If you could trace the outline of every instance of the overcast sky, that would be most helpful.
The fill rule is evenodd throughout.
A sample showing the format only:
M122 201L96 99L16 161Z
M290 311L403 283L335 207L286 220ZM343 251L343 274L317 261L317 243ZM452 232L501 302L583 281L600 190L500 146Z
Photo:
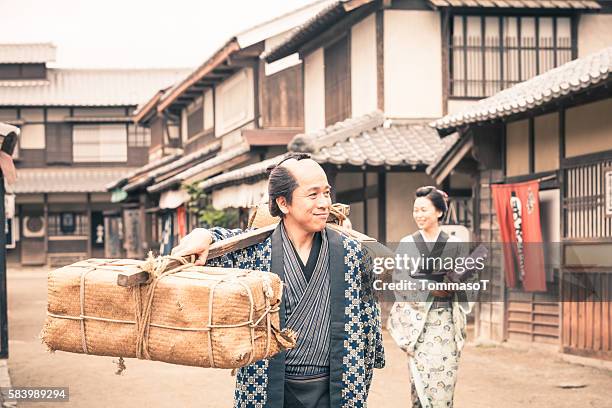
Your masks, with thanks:
M0 42L8 43L21 42L53 42L57 47L57 59L54 67L194 67L200 64L234 34L277 16L315 1L312 0L150 0L0 0L0 12L3 18L0 34Z

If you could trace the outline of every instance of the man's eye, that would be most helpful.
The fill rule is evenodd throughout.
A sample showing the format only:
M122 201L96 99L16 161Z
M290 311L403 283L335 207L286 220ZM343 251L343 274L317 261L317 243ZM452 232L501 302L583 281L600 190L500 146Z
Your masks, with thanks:
M312 193L307 196L313 199L317 197L317 193Z
M331 193L330 191L326 191L323 193L325 197L329 197Z

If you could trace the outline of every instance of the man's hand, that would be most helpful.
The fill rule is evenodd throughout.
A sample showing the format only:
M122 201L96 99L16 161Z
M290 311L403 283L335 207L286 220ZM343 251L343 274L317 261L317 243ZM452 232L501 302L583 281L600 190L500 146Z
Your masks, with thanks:
M179 245L172 249L171 255L176 256L186 256L194 254L199 256L197 260L196 259L195 265L205 265L209 250L209 247L213 239L211 234L207 229L201 228L196 228L189 234L182 238Z

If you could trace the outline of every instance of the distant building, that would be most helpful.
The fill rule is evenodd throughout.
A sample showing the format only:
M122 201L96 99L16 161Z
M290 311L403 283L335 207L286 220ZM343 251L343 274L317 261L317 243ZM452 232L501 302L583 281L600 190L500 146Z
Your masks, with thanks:
M9 221L12 243L8 259L30 265L45 264L63 264L79 258L104 256L104 245L109 245L117 235L109 232L104 222L105 212L115 209L105 185L146 162L150 140L150 130L133 125L131 115L137 106L161 89L166 88L186 75L189 71L178 69L57 69L46 66L55 59L56 47L51 44L0 44L0 120L21 127L21 136L14 156L18 172L18 181L11 191L14 195L14 217Z
M539 217L543 242L548 243L545 253L546 291L527 291L524 286L508 279L516 270L505 263L501 245L492 245L489 269L485 277L491 281L492 301L478 302L474 334L481 339L500 341L516 341L551 345L560 352L612 361L612 331L610 323L610 298L612 235L612 80L612 46L577 59L482 100L465 110L445 117L432 123L442 136L459 131L460 139L454 148L434 163L427 171L438 183L454 171L470 175L475 199L473 233L483 242L505 242L500 227L506 221L495 211L493 187L532 181L538 183ZM523 216L522 225L527 223Z
M188 212L189 196L185 189L186 185L197 183L224 172L263 161L287 152L287 143L297 134L303 132L303 117L304 105L302 65L296 59L270 68L259 57L284 40L294 29L327 7L330 1L318 1L255 26L233 36L186 78L167 91L158 93L139 107L134 118L139 125L151 128L151 142L149 153L149 163L126 177L122 177L108 186L122 200L123 214L114 221L123 223L125 255L130 258L142 258L148 248L167 254L180 237L199 224L196 216ZM231 194L211 194L212 202L225 201L225 207L239 208L240 223L244 225L248 219L248 207L259 202L266 193L266 186L261 183ZM131 234L130 231L143 231L143 234Z

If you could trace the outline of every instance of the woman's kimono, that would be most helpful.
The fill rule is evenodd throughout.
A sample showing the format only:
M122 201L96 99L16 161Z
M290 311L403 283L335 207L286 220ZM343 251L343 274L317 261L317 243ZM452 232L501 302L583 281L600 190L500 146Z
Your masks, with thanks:
M411 377L413 407L431 408L452 407L460 353L465 340L466 315L471 311L472 303L467 301L465 292L454 292L452 296L451 307L436 307L440 305L434 302L434 296L428 291L417 290L409 293L396 291L396 300L391 311L388 324L390 333L398 345L408 354ZM452 235L448 240L441 257L467 257L467 244L461 243ZM420 259L420 253L411 235L403 238L397 250L398 254ZM397 269L394 274L394 281L406 280L421 284L411 274L409 270ZM426 243L431 250L433 241Z
M366 402L374 368L384 368L384 358L379 307L373 295L373 276L371 259L360 243L327 227L329 247L331 327L330 346L330 402L332 407L368 407ZM283 351L273 358L260 361L238 370L235 393L234 406L242 408L282 408L284 399L285 355ZM209 265L257 270L277 273L284 282L282 237L278 227L266 241L210 261ZM243 231L212 228L214 240L228 238ZM281 302L280 315L281 327L285 326L285 304Z

